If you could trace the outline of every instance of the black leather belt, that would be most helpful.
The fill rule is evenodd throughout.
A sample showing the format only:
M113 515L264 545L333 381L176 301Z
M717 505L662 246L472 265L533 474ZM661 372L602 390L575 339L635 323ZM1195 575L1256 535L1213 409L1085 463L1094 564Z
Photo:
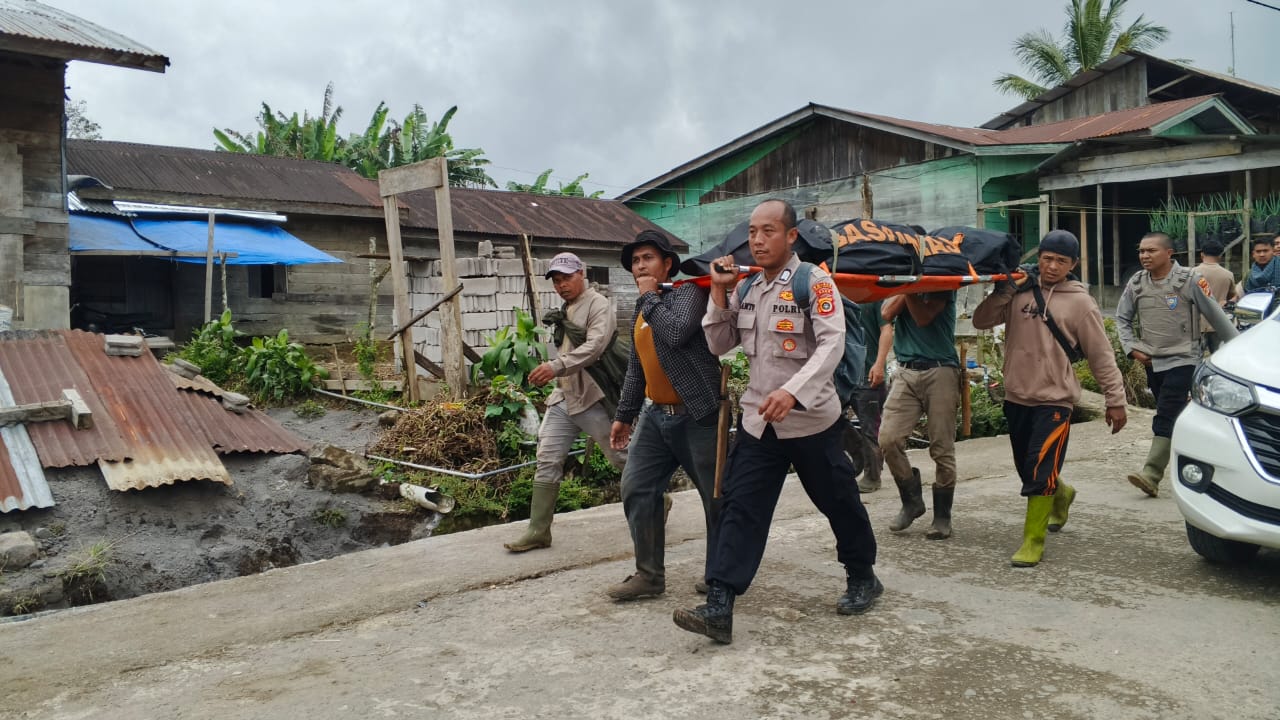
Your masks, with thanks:
M920 371L943 367L957 368L958 365L950 361L920 360L901 363L904 368Z
M688 413L685 405L681 404L665 404L653 403L652 406L655 410L667 415L687 415Z

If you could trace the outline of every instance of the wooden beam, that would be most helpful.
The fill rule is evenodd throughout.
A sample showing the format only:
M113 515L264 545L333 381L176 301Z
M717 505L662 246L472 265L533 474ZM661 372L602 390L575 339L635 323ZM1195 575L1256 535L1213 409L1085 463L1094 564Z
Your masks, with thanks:
M426 370L439 379L445 379L445 373L444 369L432 361L420 352L415 349L414 354L415 361L418 365Z
M1010 200L991 203L979 203L978 208L982 210L991 209L1030 204L1038 204L1048 202L1048 195L1043 194L1035 198L1029 198Z
M1098 274L1097 272L1098 300L1099 307L1103 305L1103 288L1105 281L1105 275L1103 225L1103 216L1102 212L1103 202L1103 195L1102 184L1095 185L1096 195L1096 210L1095 225Z
M1130 182L1163 179L1184 176L1235 172L1244 170L1280 167L1280 150L1268 150L1224 157L1201 158L1175 162L1048 176L1041 178L1039 184L1041 190L1055 190L1081 187L1101 183Z
M534 286L533 259L531 253L530 241L528 234L522 234L522 256L526 285L526 292L530 305L530 309L535 323L541 322L542 313Z
M30 218L0 215L0 234L25 235L33 235L36 231L36 222Z
M0 407L0 427L14 424L66 420L71 421L76 429L87 429L93 426L91 411L75 389L64 389L63 399L5 407Z
M1154 96L1158 93L1163 91L1188 79L1194 76L1192 73L1186 73L1172 81L1168 82L1148 91L1148 97Z
M451 291L424 310L418 313L404 325L398 327L385 338L390 341L396 336L409 329L420 320L454 297L463 290L463 286L459 284Z
M1241 143L1229 141L1192 144L1149 150L1109 154L1095 157L1084 158L1065 165L1064 170L1070 172L1088 172L1205 158L1239 155L1244 151Z
M455 300L450 302L442 312L441 327L443 362L450 394L455 400L465 397L468 381L464 359L464 350L467 346L463 337L460 303ZM440 183L435 189L435 194L442 273L443 287L455 287L460 285L457 273L449 186L446 181L448 176L446 158L436 158Z
M1087 217L1087 211L1083 207L1079 211L1080 233L1079 239L1081 248L1080 266L1083 283L1088 287L1090 278L1089 265L1088 230Z
M1111 205L1113 209L1111 215L1112 221L1113 281L1113 286L1120 287L1121 283L1121 265L1120 260L1121 252L1120 229L1120 215L1116 210L1119 206L1119 187L1113 184L1111 194Z
M392 279L394 303L393 316L397 326L407 327L410 308L402 251L397 201L394 196L384 196L383 201L388 245L391 261L390 275ZM411 403L419 400L411 334L403 330L400 334L400 348L406 376L406 393Z
M215 230L215 213L211 212L208 215L207 247L205 261L206 266L204 304L204 323L208 324L211 320L212 304L214 242Z
M406 192L443 187L447 184L447 172L442 172L440 158L433 158L420 162L380 171L378 175L380 195L384 198Z

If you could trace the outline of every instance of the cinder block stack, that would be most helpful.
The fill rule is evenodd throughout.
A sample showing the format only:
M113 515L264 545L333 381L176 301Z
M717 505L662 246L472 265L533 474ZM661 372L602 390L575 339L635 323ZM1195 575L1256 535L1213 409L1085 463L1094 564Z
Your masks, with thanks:
M488 339L500 328L515 325L515 308L529 312L524 265L513 246L492 246L488 241L480 243L479 256L455 259L457 274L464 289L459 296L464 342L481 353L488 344ZM443 286L440 260L408 263L411 307L415 313L435 303L450 289ZM413 331L414 346L428 358L442 363L441 315L438 310L427 316ZM549 260L533 259L534 290L544 311L562 305L550 281L543 277L549 264Z

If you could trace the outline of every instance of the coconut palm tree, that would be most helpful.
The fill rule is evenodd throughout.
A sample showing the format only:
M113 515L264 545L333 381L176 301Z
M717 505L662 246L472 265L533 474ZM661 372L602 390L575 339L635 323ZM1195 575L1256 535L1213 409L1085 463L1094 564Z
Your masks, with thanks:
M1030 79L1016 74L1005 74L994 80L994 86L1003 92L1031 99L1051 88L1062 84L1078 73L1088 70L1116 55L1128 51L1148 51L1169 38L1170 30L1147 20L1141 14L1129 26L1122 26L1121 19L1127 0L1071 0L1066 9L1067 18L1062 39L1056 39L1045 29L1021 35L1014 42L1014 53L1020 63L1029 71Z

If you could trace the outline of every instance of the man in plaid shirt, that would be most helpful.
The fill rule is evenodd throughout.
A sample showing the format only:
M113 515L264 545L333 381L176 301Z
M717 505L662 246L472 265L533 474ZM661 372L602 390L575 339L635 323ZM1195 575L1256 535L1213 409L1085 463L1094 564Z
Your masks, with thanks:
M665 529L664 496L677 465L685 470L700 493L707 526L708 548L713 547L716 531L712 508L718 408L719 360L710 352L700 323L708 302L708 291L688 282L668 291L661 288L677 271L680 259L664 234L646 229L622 249L621 265L632 272L640 294L636 303L631 356L611 432L611 448L629 451L621 482L622 501L635 547L636 572L607 591L614 600L631 600L665 593L664 545ZM698 589L705 592L705 582L698 582Z

